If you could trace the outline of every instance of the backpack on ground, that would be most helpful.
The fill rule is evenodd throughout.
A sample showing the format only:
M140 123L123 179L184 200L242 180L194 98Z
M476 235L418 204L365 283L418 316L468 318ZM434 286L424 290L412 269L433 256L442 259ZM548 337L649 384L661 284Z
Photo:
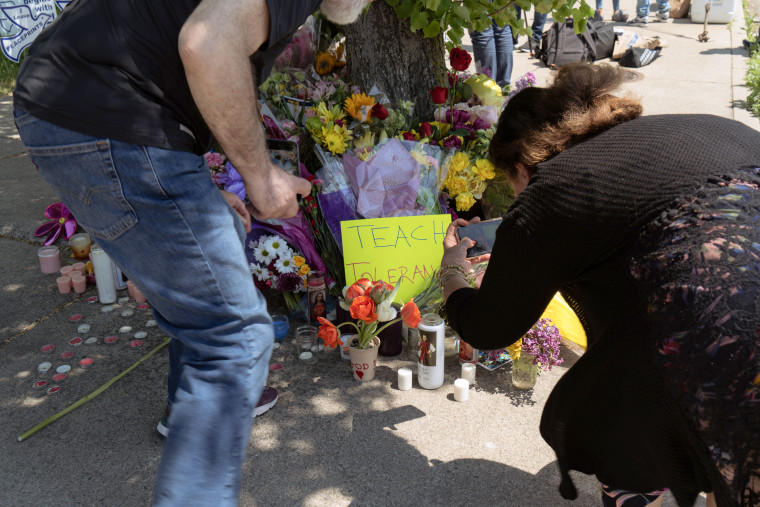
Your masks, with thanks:
M615 36L613 27L601 21L589 20L586 31L580 35L575 34L572 19L568 18L562 23L554 22L551 28L543 34L539 56L542 61L549 67L557 67L568 63L585 61L589 62L608 57L612 54Z

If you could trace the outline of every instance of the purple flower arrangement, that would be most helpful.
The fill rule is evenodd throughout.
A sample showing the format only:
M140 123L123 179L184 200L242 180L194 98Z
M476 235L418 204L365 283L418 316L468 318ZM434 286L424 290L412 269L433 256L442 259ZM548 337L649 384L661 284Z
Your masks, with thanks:
M560 357L560 350L561 336L557 327L552 324L550 319L541 319L528 331L522 339L521 353L527 353L533 357L533 364L538 366L542 370L551 370L553 366L560 365L563 361Z

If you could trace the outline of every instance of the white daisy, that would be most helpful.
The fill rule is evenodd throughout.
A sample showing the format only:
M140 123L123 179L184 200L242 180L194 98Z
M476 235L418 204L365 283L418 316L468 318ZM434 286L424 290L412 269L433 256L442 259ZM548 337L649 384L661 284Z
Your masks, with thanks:
M276 259L275 266L278 272L282 274L287 273L293 273L298 271L298 267L296 267L292 257L287 257L283 256Z
M277 257L284 255L289 248L287 242L279 236L275 235L268 238L264 243L268 249L275 253Z
M267 244L259 242L258 246L253 249L253 253L256 260L265 266L270 264L276 257L274 251L267 247Z
M268 271L266 268L262 267L255 263L251 263L250 265L251 274L255 276L259 281L265 281L268 277Z

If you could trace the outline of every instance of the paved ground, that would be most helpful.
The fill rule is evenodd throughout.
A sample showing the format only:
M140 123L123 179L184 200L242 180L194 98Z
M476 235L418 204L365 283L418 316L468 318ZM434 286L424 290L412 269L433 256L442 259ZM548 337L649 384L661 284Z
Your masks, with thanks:
M566 364L541 377L534 391L520 392L511 388L509 366L490 373L478 368L476 385L466 403L454 402L452 381L460 375L457 360L447 361L445 386L432 392L417 387L404 393L396 389L396 369L413 364L403 356L381 359L376 380L366 384L355 382L337 354L315 365L297 365L293 341L288 337L272 359L284 368L271 374L269 383L281 391L278 406L254 422L240 501L244 505L447 505L488 504L518 506L566 505L557 492L556 458L537 432L541 411L552 386L578 356L565 349ZM151 311L137 309L133 300L120 303L115 311L105 314L100 303L86 303L94 289L80 296L58 294L54 275L40 274L33 231L44 221L44 207L58 199L36 174L14 132L10 108L11 96L0 99L0 350L0 505L144 505L149 503L162 443L153 430L165 404L166 349L162 351L90 402L21 443L15 437L99 387L163 341L159 329L145 326ZM637 30L643 35L659 34L670 43L657 61L636 71L638 79L625 86L642 98L646 114L700 112L734 118L760 130L760 121L744 110L743 74L746 58L740 17L733 26L709 25L709 41L701 44L695 39L703 27L685 19ZM35 380L52 377L36 373L42 361L74 365L59 394L49 395L32 387ZM515 54L515 78L531 70L543 83L552 73L525 54ZM598 505L595 479L575 474L581 498L573 505ZM69 346L79 327L68 318L79 313L92 328L81 337L97 336L97 345ZM127 346L134 332L147 330L146 344L136 349ZM77 365L84 356L95 360L87 370ZM55 352L45 355L39 350L45 344L55 344ZM104 336L119 336L117 344L103 344ZM633 13L634 0L623 0L623 7ZM124 308L135 308L135 316L121 317ZM72 350L74 358L63 361L59 353ZM117 333L125 324L132 327L131 333Z

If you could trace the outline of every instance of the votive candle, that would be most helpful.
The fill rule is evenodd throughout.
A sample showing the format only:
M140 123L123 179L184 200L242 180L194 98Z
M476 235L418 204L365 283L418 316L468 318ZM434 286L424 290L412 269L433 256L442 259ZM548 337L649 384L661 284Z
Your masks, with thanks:
M80 275L71 277L71 283L73 286L74 292L80 294L86 291L86 277Z
M56 279L58 289L61 294L66 294L71 292L71 278L67 276L63 276Z
M69 265L60 268L60 272L62 277L70 277L73 270L73 266Z
M408 368L398 368L398 384L399 390L404 391L410 390L412 387L412 370Z
M133 291L134 291L134 297L137 303L144 303L148 300L146 298L135 284Z
M89 255L91 247L91 239L89 235L85 233L79 233L70 237L69 242L73 255L76 259L81 260L87 259Z
M468 380L469 385L473 385L475 383L476 367L475 363L465 363L461 365L461 378Z
M454 397L457 402L464 402L468 400L469 383L466 379L460 378L454 381Z
M79 263L74 263L72 266L73 271L79 272L80 275L84 276L86 273L86 268L85 263L81 262L77 262Z
M135 286L133 282L131 281L127 281L127 287L129 296L133 298L135 297Z
M38 257L40 264L41 272L44 274L50 274L58 272L61 268L60 250L55 246L46 246L38 249Z

